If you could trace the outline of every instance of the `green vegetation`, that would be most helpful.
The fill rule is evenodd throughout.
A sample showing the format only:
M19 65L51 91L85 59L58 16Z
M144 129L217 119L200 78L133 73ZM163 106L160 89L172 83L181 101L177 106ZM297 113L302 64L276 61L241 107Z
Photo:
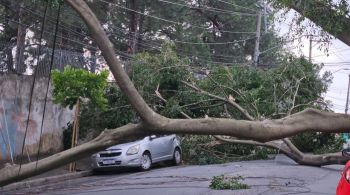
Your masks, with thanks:
M249 189L250 187L246 184L239 182L245 179L241 176L230 177L228 176L221 175L219 176L214 176L209 186L211 189L220 190L224 190L228 189L232 190Z
M80 114L82 115L81 119L85 122L85 112L89 109L88 113L96 111L101 111L106 110L107 106L107 100L105 96L105 91L107 86L107 82L108 72L104 71L99 74L94 74L82 69L75 69L70 67L66 67L63 72L56 70L52 72L52 79L54 88L52 94L53 92L53 100L54 102L63 106L71 109L77 104L78 99L82 108ZM64 130L63 135L63 144L65 149L70 148L71 144L72 128L73 128L72 124L68 124L68 127ZM85 137L89 133L89 129L83 129L80 133L80 137ZM91 123L94 123L94 119L91 117L87 117Z
M215 145L210 145L214 139L210 136L188 135L182 136L182 144L183 158L187 164L197 164L201 165L210 164L226 163L227 162L247 160L265 159L269 158L268 154L276 154L277 151L267 148L262 147L258 147L251 145L246 145L226 143Z
M226 98L231 97L250 113L255 119L262 120L269 118L276 118L300 111L309 107L321 109L327 109L327 104L320 95L326 91L332 77L329 73L319 76L320 67L310 63L302 58L287 57L275 68L267 70L261 70L243 66L211 66L206 69L209 74L204 74L202 68L193 67L190 60L178 56L174 45L165 45L160 54L143 53L136 55L132 63L131 79L148 104L155 110L165 116L172 118L184 118L183 112L192 118L213 117L224 117L240 119L246 119L243 115L221 101L207 96L184 85L182 81L191 83L203 90L218 96ZM92 93L88 91L84 94L99 95L91 99L94 104L86 104L82 106L80 126L80 137L90 140L106 128L115 128L130 122L137 122L139 119L136 113L132 110L124 95L120 91L118 87L113 83L107 86L103 84L104 76L93 76L84 71L80 74L84 79L80 78L73 69L67 69L63 75L66 75L58 86L65 86L61 90L65 91L65 95L55 92L61 100L65 100L65 105L71 105L75 102L70 98L79 96L74 95L82 89L93 89L99 91ZM225 143L215 144L215 139L210 136L188 135L182 137L182 143L184 159L189 164L203 164L222 163L230 161L260 159L267 159L269 154L276 154L276 150L250 145L241 145ZM298 135L293 138L294 143L304 151L316 152L338 150L341 142L334 138L334 134L307 133ZM196 79L195 74L206 75L201 79ZM100 84L87 79L91 77L98 80ZM63 81L74 80L74 82L70 82L71 87ZM315 136L318 144L311 144ZM89 87L80 87L85 84ZM304 150L302 146L309 147ZM103 106L95 107L99 104Z
M327 153L338 152L342 150L343 145L344 141L341 137L337 137L333 134L322 133L318 132L320 133L304 133L296 135L292 138L292 140L293 144L297 146L300 151L305 152L318 154Z
M52 72L52 79L54 87L53 92L53 97L54 102L60 104L65 107L68 106L72 109L72 107L76 104L77 100L83 101L88 100L91 105L94 105L102 109L106 109L107 100L104 96L104 92L107 84L108 71L104 71L99 74L95 74L91 73L86 70L82 69L75 69L70 67L66 67L63 72L56 70Z

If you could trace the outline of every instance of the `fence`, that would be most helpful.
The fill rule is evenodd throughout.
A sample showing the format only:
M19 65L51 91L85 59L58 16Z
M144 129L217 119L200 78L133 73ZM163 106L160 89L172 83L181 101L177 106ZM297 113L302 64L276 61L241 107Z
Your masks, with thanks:
M37 76L42 77L47 77L49 73L51 61L52 49L47 47L41 47L40 55L38 45L29 45L25 46L24 59L20 63L13 54L17 47L10 44L0 44L0 58L0 73L5 74L32 75L36 68ZM65 66L70 66L72 67L85 69L93 72L106 66L102 57L89 56L89 52L83 53L65 50L57 49L54 52L54 56L52 64L52 69L63 70Z

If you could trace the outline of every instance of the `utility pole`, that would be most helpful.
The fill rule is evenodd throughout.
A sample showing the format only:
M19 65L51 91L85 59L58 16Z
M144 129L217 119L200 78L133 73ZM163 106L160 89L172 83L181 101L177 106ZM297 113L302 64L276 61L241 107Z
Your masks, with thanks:
M348 88L347 92L347 96L345 110L345 111L346 116L348 112L349 98L350 83L350 73L349 75Z
M255 64L252 64L256 67L258 66L259 54L260 54L259 47L260 42L261 28L262 11L261 10L262 0L260 0L259 10L257 20L257 25L256 36L255 47L253 59L253 63Z
M264 14L264 26L265 24L264 29L264 30L266 34L268 29L267 14L267 5L266 1L263 2Z
M312 47L313 37L311 34L310 38L309 49L309 61L311 64L312 60Z

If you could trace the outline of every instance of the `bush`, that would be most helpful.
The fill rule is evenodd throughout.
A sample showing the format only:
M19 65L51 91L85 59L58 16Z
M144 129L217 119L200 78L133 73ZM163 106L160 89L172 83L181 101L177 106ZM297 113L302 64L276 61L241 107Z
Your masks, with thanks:
M249 189L250 187L246 184L241 183L240 180L244 180L245 179L241 176L231 177L226 177L223 175L219 175L221 176L214 176L209 186L211 189L220 190L228 189L233 190L245 189Z
M297 135L295 135L292 139L293 144L295 144L302 152L317 153L315 154L324 153L337 152L341 151L344 141L340 138L336 138L335 134L327 133L315 132L309 133L311 132L307 132L305 133L301 133Z

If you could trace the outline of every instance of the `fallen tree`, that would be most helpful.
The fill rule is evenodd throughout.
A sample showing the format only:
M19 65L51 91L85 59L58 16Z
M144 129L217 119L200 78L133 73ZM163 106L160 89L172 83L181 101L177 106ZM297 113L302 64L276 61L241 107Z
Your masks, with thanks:
M321 166L333 164L343 164L348 160L342 156L341 152L322 154L317 155L311 154L306 154L300 151L287 137L280 140L275 140L267 142L263 142L248 140L243 140L226 136L212 136L220 142L215 141L214 145L225 143L239 144L261 146L275 149L289 157L300 165ZM227 103L229 105L235 108L243 114L247 120L253 121L256 120L254 117L249 114L247 110L243 108L237 103L227 98L220 97L203 90L191 84L184 82L187 86L198 92ZM297 87L294 93L294 98L298 93L299 87ZM295 106L292 106L288 112L289 117L291 112ZM189 115L183 114L184 117L190 119ZM229 116L229 114L226 115Z
M21 166L15 165L6 167L0 170L0 184L1 186L30 177L66 164L92 154L106 147L125 142L131 139L136 139L148 135L160 133L173 133L217 135L223 135L252 140L256 141L256 144L261 144L265 146L271 145L270 141L281 139L303 132L311 131L328 132L346 132L350 127L350 116L311 109L307 109L301 112L287 116L281 119L271 120L268 119L260 121L238 120L222 118L186 119L173 119L167 118L153 111L146 103L134 86L116 57L112 45L98 20L94 14L83 0L66 0L66 2L74 8L84 20L91 32L92 36L102 52L103 55L122 92L126 95L131 105L142 119L139 124L130 124L114 129L106 130L93 140L89 142L38 161L37 166L35 162L26 164ZM323 165L327 162L337 163L339 158L331 155L326 156L302 156L296 150L292 151L285 151L290 157L301 156L294 159L301 159L300 162L318 165L317 162L324 162ZM288 145L289 143L288 138L283 140ZM222 141L225 138L219 137Z

